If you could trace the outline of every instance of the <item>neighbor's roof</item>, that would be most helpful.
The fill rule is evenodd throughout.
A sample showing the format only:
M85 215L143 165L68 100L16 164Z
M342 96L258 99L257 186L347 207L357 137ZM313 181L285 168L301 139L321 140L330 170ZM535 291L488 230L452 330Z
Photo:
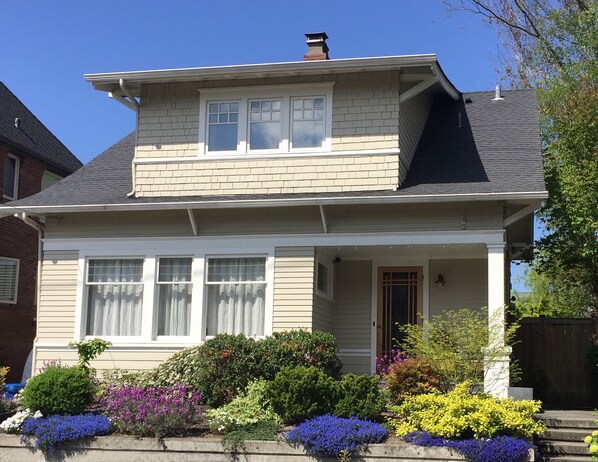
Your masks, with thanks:
M72 211L152 209L265 206L340 203L397 202L438 202L484 200L545 199L547 195L543 175L536 96L534 91L504 91L504 101L492 101L495 92L465 93L457 102L447 97L439 97L433 107L406 178L400 190L339 193L248 195L130 198L126 195L131 189L131 163L134 154L135 134L130 134L71 176L33 196L11 203L25 210L42 213Z
M0 142L35 157L67 174L72 173L83 165L31 112L4 84L0 81ZM14 123L17 118L19 119L19 127Z

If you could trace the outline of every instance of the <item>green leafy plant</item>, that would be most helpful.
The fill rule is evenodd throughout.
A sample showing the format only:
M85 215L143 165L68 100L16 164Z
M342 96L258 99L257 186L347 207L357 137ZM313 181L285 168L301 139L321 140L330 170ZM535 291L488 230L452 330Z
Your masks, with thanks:
M429 393L435 391L440 390L441 381L440 376L429 363L422 359L412 358L408 358L402 361L392 364L389 368L385 376L385 387L390 402L394 404L400 404L406 397Z
M110 342L99 338L95 338L90 340L78 342L69 342L68 347L77 350L79 359L78 364L81 367L88 370L90 361L96 358L112 345Z
M338 393L339 399L334 409L333 415L340 417L357 417L361 419L375 420L379 419L386 406L386 401L381 391L379 384L379 378L365 375L345 374L338 384Z
M270 421L281 425L282 419L274 412L266 394L267 382L263 380L257 380L250 383L245 390L230 402L216 409L208 410L207 415L210 431L220 433L227 433L248 425L263 421Z
M511 399L498 399L482 394L475 395L468 393L473 383L465 382L456 386L454 390L446 394L434 393L408 397L400 405L388 407L395 416L389 419L389 423L399 437L415 431L423 431L437 437L446 438L488 438L501 435L527 439L544 432L544 424L533 417L540 409L540 403L536 401L515 401Z
M40 411L43 415L58 414L76 414L84 412L93 401L96 393L96 388L88 371L80 367L63 368L54 366L48 368L40 374L35 376L28 381L22 393L21 404L23 408L28 408L34 411Z
M11 368L5 367L0 367L0 392L3 392L3 387L5 383L5 379L10 369Z
M225 451L229 453L235 453L243 451L245 447L245 442L250 440L269 441L275 440L279 429L279 424L274 421L263 420L261 421L249 424L239 427L223 435L222 440Z
M495 346L489 347L488 320L484 309L478 310L461 309L447 311L440 315L433 316L430 321L424 321L422 325L411 324L400 327L404 334L404 339L401 345L403 351L410 357L425 361L440 377L440 387L445 392L451 389L454 384L469 381L480 384L484 379L484 356L491 361L507 354L507 350L502 346ZM514 324L506 327L504 341L506 346L512 345L518 325ZM519 374L519 369L516 363L511 362L511 377L517 378Z
M300 367L292 368L288 367L281 370L267 386L266 393L274 411L280 415L284 423L297 423L312 417L332 412L338 399L338 388L334 379L313 367Z

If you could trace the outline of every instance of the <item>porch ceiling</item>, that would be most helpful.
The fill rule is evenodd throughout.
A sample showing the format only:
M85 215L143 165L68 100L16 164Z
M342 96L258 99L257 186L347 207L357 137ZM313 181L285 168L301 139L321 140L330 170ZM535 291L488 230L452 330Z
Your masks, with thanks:
M337 246L321 247L322 250L330 254L345 260L367 260L385 258L399 258L403 259L414 258L447 259L486 258L488 254L487 247L482 244L460 244L456 245L411 245L389 246Z

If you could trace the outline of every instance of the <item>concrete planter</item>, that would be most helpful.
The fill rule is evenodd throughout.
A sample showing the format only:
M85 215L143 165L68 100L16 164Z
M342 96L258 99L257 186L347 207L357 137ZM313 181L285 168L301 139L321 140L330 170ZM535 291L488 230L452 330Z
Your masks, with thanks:
M229 462L233 460L230 455L226 454L220 440L194 437L184 438L168 438L161 443L154 439L122 436L107 436L69 444L56 453L57 460L79 462L113 462L117 461L138 462L190 462L194 461L211 462ZM365 462L399 460L403 462L431 461L444 462L465 460L459 454L444 448L426 448L401 443L397 444L370 444L367 454L354 460ZM244 454L236 459L247 462L289 462L312 461L336 461L331 458L314 458L306 455L302 449L295 449L284 443L261 441L246 442ZM0 462L39 462L47 460L40 451L34 453L20 442L18 436L0 434ZM532 454L528 460L534 461Z

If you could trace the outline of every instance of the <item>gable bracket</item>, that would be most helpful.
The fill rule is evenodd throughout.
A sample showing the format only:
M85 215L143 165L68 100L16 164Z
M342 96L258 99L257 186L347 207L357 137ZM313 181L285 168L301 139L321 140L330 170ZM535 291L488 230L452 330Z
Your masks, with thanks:
M328 233L327 224L324 208L324 206L323 205L319 205L319 208L321 219L324 232L326 234Z
M197 225L194 214L192 209L188 208L187 211L190 222L193 232L194 236L198 236L198 230Z
M523 218L536 210L536 205L531 204L509 216L504 219L503 223L504 227L507 227Z
M434 77L433 77L426 80L422 81L400 94L399 99L399 103L404 103L417 95L436 83L438 80Z

